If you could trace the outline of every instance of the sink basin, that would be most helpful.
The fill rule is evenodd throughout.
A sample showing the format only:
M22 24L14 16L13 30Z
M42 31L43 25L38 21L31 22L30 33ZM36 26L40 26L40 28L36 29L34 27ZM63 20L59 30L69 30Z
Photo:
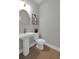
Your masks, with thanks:
M28 32L27 33L19 34L19 39L20 37L23 41L23 55L26 56L29 54L29 39L30 37L34 37L34 39L37 39L38 37L38 33Z
M38 37L38 33L29 32L25 33L19 34L19 38L29 37L33 36L34 38Z

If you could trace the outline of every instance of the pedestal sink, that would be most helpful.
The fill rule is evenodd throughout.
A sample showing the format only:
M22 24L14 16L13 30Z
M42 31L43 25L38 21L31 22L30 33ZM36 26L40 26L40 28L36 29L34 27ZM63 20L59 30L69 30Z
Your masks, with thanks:
M23 55L26 56L29 54L29 39L30 37L34 37L34 39L37 39L38 37L38 33L28 32L27 33L19 34L19 40L21 38L23 41Z

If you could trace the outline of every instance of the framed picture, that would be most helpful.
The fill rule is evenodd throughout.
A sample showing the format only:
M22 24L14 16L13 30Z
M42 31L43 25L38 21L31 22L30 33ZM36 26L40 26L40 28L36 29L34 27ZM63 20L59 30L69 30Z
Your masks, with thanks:
M35 25L39 25L39 19L38 15L34 14L32 14L32 24Z

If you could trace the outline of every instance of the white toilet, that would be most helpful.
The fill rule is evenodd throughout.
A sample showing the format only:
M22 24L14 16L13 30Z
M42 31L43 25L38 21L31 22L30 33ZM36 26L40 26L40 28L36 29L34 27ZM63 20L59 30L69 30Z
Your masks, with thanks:
M43 50L44 48L45 40L41 38L39 38L35 40L36 42L36 46L39 50Z
M43 50L44 48L45 41L42 36L39 32L39 30L40 29L36 28L35 27L34 32L38 34L36 38L35 36L35 39L34 39L36 43L36 48L40 49L38 50Z

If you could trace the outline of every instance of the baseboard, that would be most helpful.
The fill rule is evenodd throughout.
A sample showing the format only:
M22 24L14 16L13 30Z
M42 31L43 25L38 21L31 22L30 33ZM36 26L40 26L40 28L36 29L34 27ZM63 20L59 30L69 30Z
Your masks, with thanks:
M44 44L51 48L56 50L56 51L60 52L60 48L57 47L48 43L46 43Z
M23 53L22 52L22 49L19 49L19 54Z
M19 54L20 54L24 51L22 49L19 49ZM34 43L33 43L28 47L30 48L36 44Z
M60 48L57 47L48 43L46 43L44 44L51 48L56 50L56 51L60 52ZM33 43L28 47L30 48L36 44L34 43ZM23 52L21 48L19 51L19 55L20 54Z

